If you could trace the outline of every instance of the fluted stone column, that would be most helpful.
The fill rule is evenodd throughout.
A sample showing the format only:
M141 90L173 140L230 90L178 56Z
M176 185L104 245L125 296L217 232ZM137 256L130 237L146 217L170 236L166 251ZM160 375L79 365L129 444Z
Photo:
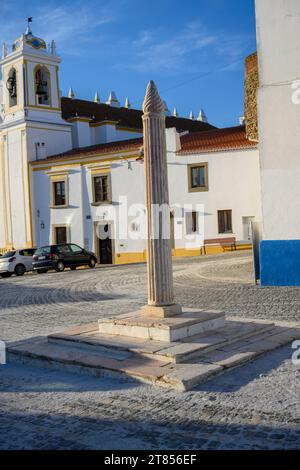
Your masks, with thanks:
M181 313L181 307L174 302L172 260L170 232L170 218L168 185L166 139L165 130L165 106L158 93L156 86L152 80L148 85L143 105L144 152L145 168L145 195L147 211L147 252L148 258L147 262L148 278L148 305L142 309L143 314L162 318L171 316ZM163 209L159 216L159 208Z

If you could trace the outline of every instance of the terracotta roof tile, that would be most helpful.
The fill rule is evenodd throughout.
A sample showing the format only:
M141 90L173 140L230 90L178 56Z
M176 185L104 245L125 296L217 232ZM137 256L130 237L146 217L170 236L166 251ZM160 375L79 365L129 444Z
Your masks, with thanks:
M143 138L138 138L122 141L118 141L104 144L100 144L81 148L73 149L69 151L62 153L50 156L45 159L32 162L32 164L37 164L41 162L48 162L54 160L79 158L83 158L87 157L96 156L100 154L113 153L131 151L138 151L143 144Z
M192 133L181 136L181 145L182 147L178 154L202 153L222 151L236 150L240 149L253 148L257 147L257 143L246 138L245 126L238 126L229 128L210 130L212 131Z

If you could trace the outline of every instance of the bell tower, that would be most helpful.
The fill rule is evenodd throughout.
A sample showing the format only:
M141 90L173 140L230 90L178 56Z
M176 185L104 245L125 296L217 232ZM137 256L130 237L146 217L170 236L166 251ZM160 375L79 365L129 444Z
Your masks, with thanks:
M35 120L40 119L43 112L43 121L46 121L62 123L58 74L60 59L57 54L54 40L47 46L44 40L33 35L29 25L26 32L13 43L11 52L9 54L6 44L2 48L2 59L0 63L2 71L2 115L4 123L11 123L22 119Z
M57 54L54 40L47 46L45 41L32 33L30 26L32 19L29 17L27 31L13 43L10 51L5 44L2 48L2 57L0 61L2 76L0 84L0 249L19 248L35 245L34 227L35 223L35 208L29 162L72 149L71 125L62 119L61 112L61 100L59 88L59 70L60 58Z

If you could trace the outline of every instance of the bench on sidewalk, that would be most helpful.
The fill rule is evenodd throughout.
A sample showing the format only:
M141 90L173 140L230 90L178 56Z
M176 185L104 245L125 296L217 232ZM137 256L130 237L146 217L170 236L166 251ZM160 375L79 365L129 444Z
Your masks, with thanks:
M230 248L230 251L236 251L236 238L234 237L229 237L225 238L207 239L204 240L204 245L202 249L205 255L206 253L206 246L221 246L224 252L225 250L226 252L226 248Z

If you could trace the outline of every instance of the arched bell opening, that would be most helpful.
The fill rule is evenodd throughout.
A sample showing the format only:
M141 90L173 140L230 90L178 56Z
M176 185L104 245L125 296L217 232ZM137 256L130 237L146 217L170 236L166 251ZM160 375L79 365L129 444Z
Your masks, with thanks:
M37 105L41 105L50 106L50 75L49 71L46 67L42 66L38 66L35 70L35 92Z
M16 70L13 66L9 71L8 78L6 83L7 91L8 89L9 101L9 107L13 107L17 105L17 97L18 99L17 92L17 74Z

